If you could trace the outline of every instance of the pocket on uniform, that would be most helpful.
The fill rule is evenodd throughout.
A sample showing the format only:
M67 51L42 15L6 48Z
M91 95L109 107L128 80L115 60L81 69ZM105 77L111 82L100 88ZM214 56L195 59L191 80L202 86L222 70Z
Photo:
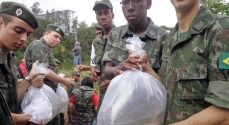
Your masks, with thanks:
M119 65L119 64L128 58L129 54L127 49L122 48L113 46L113 49L112 47L110 54L109 52L109 57L113 59L113 64L114 62L115 66Z
M205 96L207 90L208 82L206 79L207 77L207 61L200 61L198 62L191 62L184 65L178 70L177 75L177 79L176 81L178 85L178 89L176 90L178 95L178 98L182 100L197 99L203 99Z

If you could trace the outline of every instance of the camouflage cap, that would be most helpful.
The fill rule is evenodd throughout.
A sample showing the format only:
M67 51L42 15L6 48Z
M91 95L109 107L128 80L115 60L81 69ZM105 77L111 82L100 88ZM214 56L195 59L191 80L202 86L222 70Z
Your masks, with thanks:
M50 30L54 31L58 33L63 37L64 37L64 33L61 28L53 24L48 24L46 28L46 30Z
M111 9L112 11L113 9L112 3L108 0L99 0L97 1L96 1L94 6L93 9L94 11L98 9L98 7L97 9L98 5L104 5Z
M100 30L102 30L102 27L97 23L94 25L95 29Z
M80 76L80 74L78 70L74 70L73 69L72 74Z
M0 13L3 13L11 15L23 20L24 21L30 25L33 29L36 29L38 27L38 23L37 19L29 9L24 5L19 3L9 1L7 2L2 2L0 6Z

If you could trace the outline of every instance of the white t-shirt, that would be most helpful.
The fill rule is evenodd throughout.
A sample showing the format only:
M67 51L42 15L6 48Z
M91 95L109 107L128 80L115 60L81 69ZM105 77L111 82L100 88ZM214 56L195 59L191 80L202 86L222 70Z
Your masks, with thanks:
M96 57L95 50L93 44L92 45L91 54L90 65L94 67L96 67L96 65L93 59L94 59L95 55Z

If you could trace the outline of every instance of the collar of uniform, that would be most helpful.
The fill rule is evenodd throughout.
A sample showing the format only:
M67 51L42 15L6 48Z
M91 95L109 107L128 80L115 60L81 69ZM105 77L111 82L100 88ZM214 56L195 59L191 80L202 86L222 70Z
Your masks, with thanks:
M210 11L204 7L201 7L199 11L192 22L190 26L188 31L186 31L190 34L188 35L194 34L198 34L202 32L210 23L212 19L212 15ZM174 34L178 31L178 27L179 27L177 23L176 25L173 29L170 34L170 36L174 36Z
M49 48L50 48L47 43L43 37L42 38L41 36L40 41L44 44Z
M156 34L154 29L155 29L153 21L152 22L151 18L147 17L147 20L150 22L148 27L146 31L143 33L138 35L139 37L144 38L147 36L153 39L156 39ZM133 35L134 33L130 30L129 25L126 25L124 29L124 32L120 35L123 37L127 35Z
M3 54L2 49L1 47L0 49L0 64L4 64L6 56L6 55Z

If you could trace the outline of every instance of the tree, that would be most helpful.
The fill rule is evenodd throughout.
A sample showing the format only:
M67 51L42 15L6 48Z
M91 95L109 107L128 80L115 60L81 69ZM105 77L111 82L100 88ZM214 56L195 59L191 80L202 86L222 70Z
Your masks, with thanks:
M32 7L30 7L33 13L36 17L44 12L43 11L42 9L41 11L40 4L39 2L34 2L36 3L33 3Z
M214 14L218 14L225 15L229 16L229 3L224 0L201 0L201 4L206 7Z

